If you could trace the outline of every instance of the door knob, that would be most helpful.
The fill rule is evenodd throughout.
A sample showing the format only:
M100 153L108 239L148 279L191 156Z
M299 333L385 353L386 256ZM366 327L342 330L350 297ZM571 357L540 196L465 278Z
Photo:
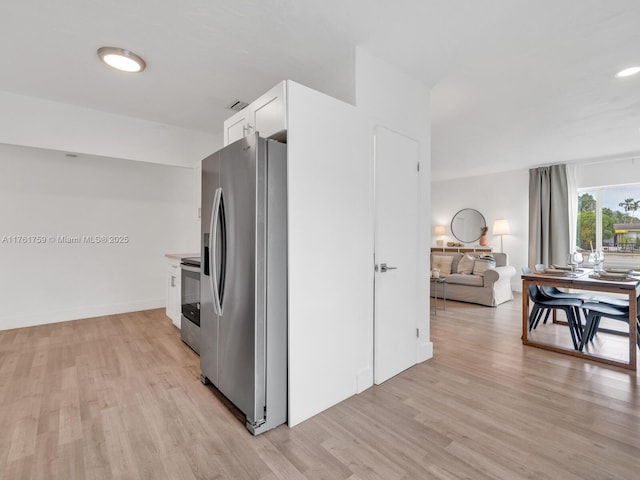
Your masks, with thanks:
M386 273L387 271L397 269L397 267L390 267L385 263L383 263L379 265L379 269L380 273ZM378 270L378 266L376 266L376 271Z

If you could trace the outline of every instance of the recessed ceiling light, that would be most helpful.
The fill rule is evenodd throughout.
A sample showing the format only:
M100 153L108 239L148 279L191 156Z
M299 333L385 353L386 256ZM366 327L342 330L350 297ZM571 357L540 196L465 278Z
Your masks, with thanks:
M622 70L616 74L616 77L626 77L634 75L640 72L640 67L638 66L633 66L635 67L630 67Z
M143 71L146 65L144 61L141 57L130 51L125 49L114 47L102 47L97 50L98 57L107 65L118 70L133 73L137 73Z

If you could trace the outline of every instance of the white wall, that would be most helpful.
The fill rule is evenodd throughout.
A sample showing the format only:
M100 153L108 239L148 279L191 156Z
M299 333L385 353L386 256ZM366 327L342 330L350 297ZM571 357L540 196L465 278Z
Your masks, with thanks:
M577 164L577 182L578 188L590 188L613 185L621 185L633 183L640 183L640 154L638 157L596 162L592 163L588 161Z
M302 77L293 79L306 86L340 100L355 105L356 101L355 94L355 50L350 50L319 69L308 73Z
M369 138L373 138L375 125L381 125L417 141L420 149L421 169L419 174L420 190L419 195L420 211L425 212L423 220L418 226L419 243L422 247L420 257L416 259L419 279L417 298L418 325L421 334L416 355L416 362L423 361L433 356L433 345L430 339L430 320L428 275L429 267L429 248L431 232L427 212L431 211L430 194L431 189L430 176L431 165L430 142L430 111L429 88L386 62L370 54L359 47L356 52L356 106L369 120ZM360 361L364 362L372 352L361 352ZM364 364L361 372L366 371Z
M370 316L372 273L372 174L365 125L354 107L290 81L288 87L288 132L289 316L289 425L294 425L356 393L356 352L363 349L361 344L369 340L362 334L370 328Z
M362 48L358 48L356 52L356 104L359 110L379 124L383 124L409 137L416 138L425 143L424 159L430 161L430 91L428 86L414 79L390 64L370 54Z
M420 177L422 211L429 212L430 147L429 142L429 95L427 87L399 72L393 67L359 49L356 62L356 108L290 81L288 87L289 235L289 426L294 425L373 385L373 251L374 245L373 138L375 125L382 125L419 141L422 167ZM417 325L422 333L416 353L416 362L430 358L433 350L429 335L428 267L429 223L426 215L419 227L422 252L417 260L421 282L417 287L419 299Z
M455 213L464 208L473 208L481 212L485 218L489 228L488 239L495 251L500 251L500 237L491 235L494 220L503 218L508 220L512 235L504 235L504 252L508 254L510 264L517 268L518 275L511 279L513 291L521 291L520 268L528 264L528 204L529 177L528 169L484 176L465 177L453 180L432 182L431 232L436 225L446 225L447 233L446 241L458 241L451 235L450 224ZM435 247L435 236L431 245Z
M166 272L164 253L198 251L199 223L192 193L195 183L194 169L167 166L102 157L80 156L71 159L61 152L0 144L0 295L2 299L0 313L0 329L6 329L165 306ZM122 244L58 244L50 238L59 235L126 235L129 242ZM16 235L45 237L46 243L13 243Z
M217 127L217 134L210 134L92 109L4 92L0 92L0 143L48 149L179 166L191 166L222 145L222 125Z

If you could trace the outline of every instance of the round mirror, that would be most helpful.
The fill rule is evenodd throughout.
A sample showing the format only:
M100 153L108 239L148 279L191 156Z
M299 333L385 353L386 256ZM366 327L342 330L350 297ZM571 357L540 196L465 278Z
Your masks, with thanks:
M456 213L451 222L451 231L454 237L461 242L466 243L471 243L477 241L482 235L483 231L486 227L486 222L484 217L478 210L466 208Z

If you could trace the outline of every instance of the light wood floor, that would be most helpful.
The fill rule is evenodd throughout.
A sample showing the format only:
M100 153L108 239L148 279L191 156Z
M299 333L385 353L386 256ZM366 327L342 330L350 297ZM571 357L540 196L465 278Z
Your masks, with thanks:
M210 389L199 382L198 358L185 346L162 310L158 310L0 332L0 479L327 479L331 480L406 479L636 479L640 473L640 397L637 377L633 373L522 345L520 339L520 297L495 309L447 301L447 310L432 317L432 339L436 348L434 358L289 430L285 425L255 438Z

